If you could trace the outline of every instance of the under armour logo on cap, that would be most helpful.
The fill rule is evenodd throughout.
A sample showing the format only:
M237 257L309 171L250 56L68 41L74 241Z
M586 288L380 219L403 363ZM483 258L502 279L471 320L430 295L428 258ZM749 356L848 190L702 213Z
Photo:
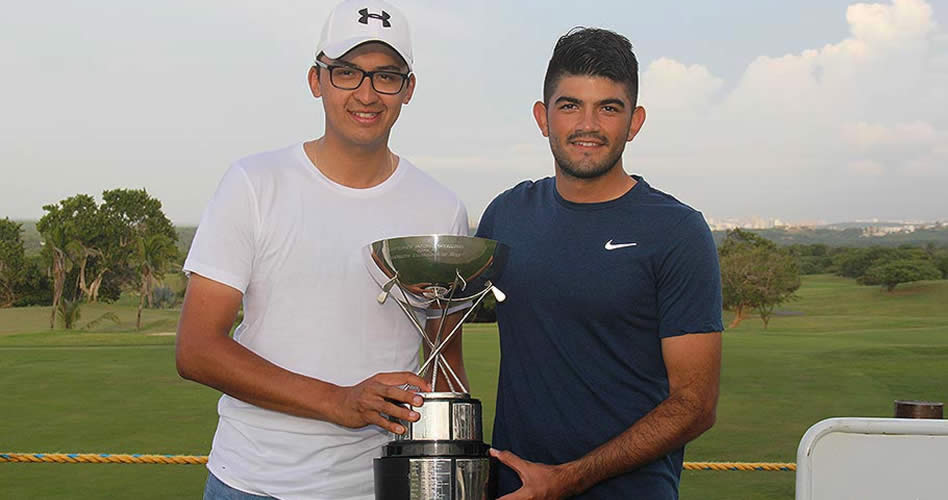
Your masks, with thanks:
M368 8L364 8L359 10L360 18L357 22L364 24L368 24L368 19L370 18L377 19L381 21L384 28L388 28L392 26L390 22L391 15L383 10L382 9L381 14L369 13Z
M327 18L315 51L316 56L323 54L330 59L338 59L359 45L368 42L378 42L390 46L407 65L410 71L413 64L411 36L409 23L402 12L388 0L344 0L335 7Z

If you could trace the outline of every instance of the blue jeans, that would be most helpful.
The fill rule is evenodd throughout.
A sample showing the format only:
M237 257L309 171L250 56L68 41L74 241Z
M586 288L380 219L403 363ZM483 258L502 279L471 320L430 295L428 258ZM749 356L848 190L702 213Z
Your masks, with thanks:
M209 473L203 498L205 500L249 500L272 499L274 497L256 495L244 492L233 488L220 481L217 477Z

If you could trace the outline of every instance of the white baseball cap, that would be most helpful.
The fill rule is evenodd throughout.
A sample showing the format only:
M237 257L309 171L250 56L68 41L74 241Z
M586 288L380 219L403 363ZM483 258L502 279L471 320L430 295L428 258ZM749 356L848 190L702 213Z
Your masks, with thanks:
M337 59L360 44L374 41L387 44L399 54L406 62L410 71L413 64L410 29L404 15L392 5L382 0L346 0L335 7L326 21L316 51L316 58L321 53L332 59Z

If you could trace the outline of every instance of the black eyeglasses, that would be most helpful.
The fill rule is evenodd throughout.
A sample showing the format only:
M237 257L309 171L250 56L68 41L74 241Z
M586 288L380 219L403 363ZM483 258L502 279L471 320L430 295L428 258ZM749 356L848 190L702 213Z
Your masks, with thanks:
M373 89L380 94L394 95L399 93L403 89L411 74L391 71L366 71L351 66L329 65L316 59L315 65L328 70L330 75L330 81L333 86L342 90L355 90L361 85L365 78L369 78Z

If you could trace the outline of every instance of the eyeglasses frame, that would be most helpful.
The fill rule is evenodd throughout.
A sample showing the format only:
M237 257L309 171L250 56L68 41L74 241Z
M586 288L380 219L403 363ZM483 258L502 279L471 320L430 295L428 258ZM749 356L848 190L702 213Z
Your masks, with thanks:
M338 89L343 90L355 90L359 88L367 77L369 78L371 87L376 93L387 95L396 95L402 92L413 73L411 72L405 73L389 70L385 70L367 71L357 67L348 65L331 65L317 59L314 62L314 66L328 70L331 85ZM363 72L363 77L355 87L351 88L347 88L341 87L335 83L332 74L335 68L345 68L351 70ZM380 73L384 73L402 76L401 85L397 92L385 92L376 88L374 81L374 75Z

